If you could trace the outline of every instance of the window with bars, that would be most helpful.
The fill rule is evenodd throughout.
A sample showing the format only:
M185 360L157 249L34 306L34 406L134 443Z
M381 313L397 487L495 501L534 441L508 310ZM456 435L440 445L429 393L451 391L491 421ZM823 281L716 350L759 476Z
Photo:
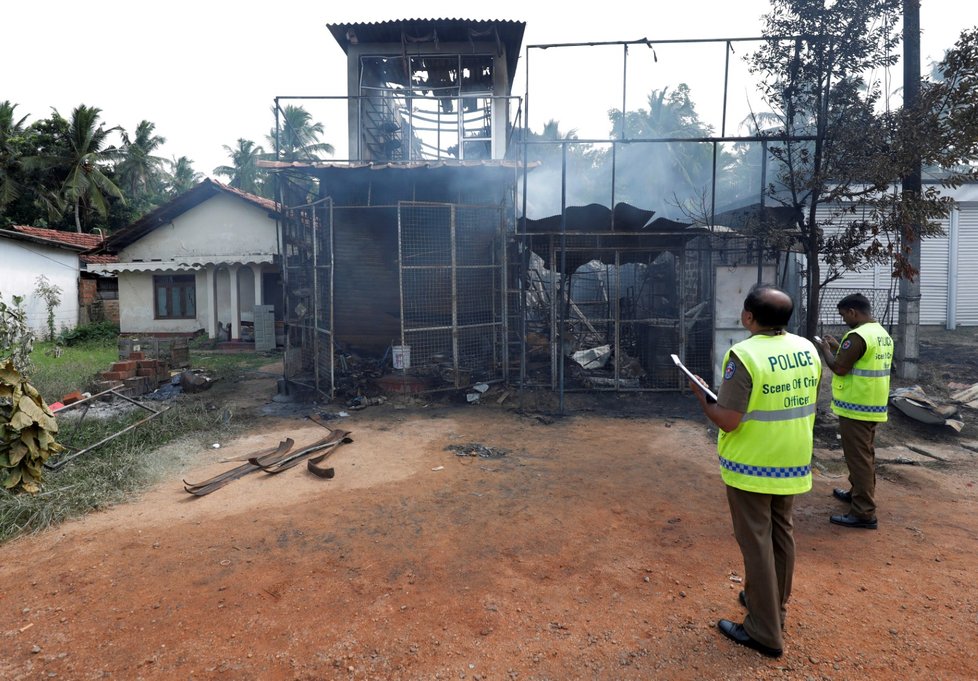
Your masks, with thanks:
M196 298L195 275L188 275L153 276L155 309L155 319L192 319L196 317Z

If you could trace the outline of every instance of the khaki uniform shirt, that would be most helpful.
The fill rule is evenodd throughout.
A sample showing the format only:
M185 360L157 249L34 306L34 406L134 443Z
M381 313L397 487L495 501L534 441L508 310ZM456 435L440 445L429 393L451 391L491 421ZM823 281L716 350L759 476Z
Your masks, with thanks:
M861 336L854 334L850 334L838 349L834 364L836 369L848 372L866 351L867 347L865 340ZM859 331L857 327L851 331Z

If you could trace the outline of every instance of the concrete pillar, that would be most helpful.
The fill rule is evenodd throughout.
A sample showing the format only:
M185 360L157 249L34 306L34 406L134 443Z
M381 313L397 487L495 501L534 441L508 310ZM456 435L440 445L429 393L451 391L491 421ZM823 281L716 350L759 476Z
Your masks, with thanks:
M206 302L207 306L206 319L206 328L209 338L213 339L217 338L218 332L217 276L217 266L207 266L205 272Z
M255 306L264 304L263 298L262 275L261 265L257 264L251 264L250 267L252 271L254 280L254 302Z
M229 267L230 303L231 340L240 340L240 315L239 292L238 271L240 266L236 264Z

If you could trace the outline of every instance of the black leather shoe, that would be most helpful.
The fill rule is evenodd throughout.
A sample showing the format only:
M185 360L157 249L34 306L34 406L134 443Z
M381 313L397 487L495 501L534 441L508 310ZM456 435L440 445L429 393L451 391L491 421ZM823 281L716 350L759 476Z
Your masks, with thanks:
M742 625L728 620L720 619L717 624L720 631L728 638L736 643L753 649L769 657L777 658L782 656L783 650L766 646L751 638L744 629Z
M746 595L744 590L741 590L738 595L738 599L741 605L746 608L747 606Z
M829 522L845 527L871 529L877 529L878 525L878 521L874 518L870 519L863 519L850 514L843 515L832 515Z
M847 503L851 503L852 499L851 491L847 491L839 488L835 488L832 493L835 498L839 500Z

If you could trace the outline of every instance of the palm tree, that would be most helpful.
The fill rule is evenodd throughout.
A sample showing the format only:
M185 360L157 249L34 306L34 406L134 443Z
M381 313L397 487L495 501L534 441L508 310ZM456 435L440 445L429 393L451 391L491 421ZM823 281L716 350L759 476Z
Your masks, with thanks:
M17 106L6 100L0 103L0 211L17 199L23 190L23 186L18 179L18 168L20 164L21 148L19 141L25 130L24 124L28 116L15 120L14 112Z
M109 135L120 129L117 125L107 129L99 120L101 112L99 108L80 105L73 110L70 120L66 120L54 109L52 119L66 126L57 141L59 145L48 153L25 158L23 164L43 169L52 169L64 175L59 192L66 205L73 206L76 231L82 232L82 209L93 209L104 217L108 214L108 196L125 201L122 191L103 171L104 165L119 157L117 148L106 146Z
M168 194L172 197L180 194L188 190L198 183L202 178L202 174L196 171L192 165L192 160L185 156L182 156L178 158L174 158L171 164L171 171L169 179Z
M664 141L655 143L619 146L616 161L616 188L622 201L640 201L661 213L669 204L684 211L696 209L704 196L712 191L713 145L700 142ZM697 112L688 86L683 83L670 92L667 88L652 90L647 99L648 107L626 112L624 116L624 139L651 139L702 138L712 135L712 127L702 122ZM613 137L622 139L622 112L616 109L609 112ZM732 156L721 148L716 159L718 177L724 177L722 170L731 164Z
M224 144L223 147L231 159L231 165L219 166L213 169L214 174L229 177L229 186L254 194L260 194L263 182L263 173L258 166L258 161L266 155L263 149L250 140L239 138L236 149Z
M290 161L307 160L320 160L320 154L331 155L336 151L331 144L319 141L319 137L324 133L324 125L320 122L313 123L311 114L301 106L287 105L284 109L280 109L278 132L274 128L267 137L269 145L273 148L277 148L279 160ZM277 113L274 106L272 112Z
M165 138L154 134L155 124L144 119L137 125L135 136L132 140L126 131L121 131L123 141L121 162L116 167L121 183L126 189L130 197L140 197L148 193L151 188L159 183L165 160L152 154L166 142Z

